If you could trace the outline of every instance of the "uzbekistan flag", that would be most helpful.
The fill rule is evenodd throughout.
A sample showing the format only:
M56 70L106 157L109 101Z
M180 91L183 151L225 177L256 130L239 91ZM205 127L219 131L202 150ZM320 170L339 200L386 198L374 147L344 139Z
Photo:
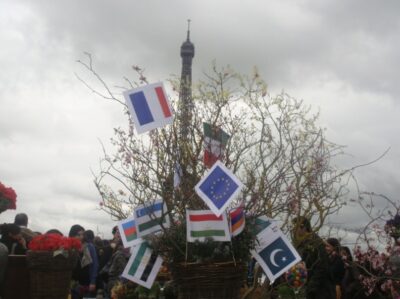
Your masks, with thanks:
M209 168L218 160L222 159L225 148L230 136L220 128L215 127L208 123L203 123L204 135L205 135L204 140L204 157L203 161L206 167Z
M165 228L167 228L170 226L169 217L166 216L167 209L165 204L162 199L152 201L148 202L135 208L134 212L136 224L137 232L138 236L142 237L148 234L158 231L162 229L160 224L162 223Z
M225 213L217 217L211 210L199 210L195 211L191 210L186 210L187 224L187 242L195 242L196 240L203 241L207 238L211 238L216 241L230 241L231 238L227 218Z
M127 105L138 134L164 126L173 122L173 115L172 110L167 98L162 82L159 82L123 92Z
M152 249L148 246L147 242L143 242L134 248L131 256L122 274L122 276L138 284L150 289L158 273L163 261L161 257L155 254Z
M133 216L118 222L118 227L124 247L127 248L131 247L137 244L142 241L138 236L137 233L135 221Z
M236 236L240 234L243 230L245 226L245 216L244 209L243 205L240 205L240 206L230 211L231 236Z

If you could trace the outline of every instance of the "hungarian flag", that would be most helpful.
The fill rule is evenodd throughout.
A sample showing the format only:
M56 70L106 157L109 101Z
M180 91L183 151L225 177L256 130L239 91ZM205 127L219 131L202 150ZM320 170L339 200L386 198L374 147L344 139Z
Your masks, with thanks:
M222 159L223 155L226 145L230 137L227 133L222 130L221 128L213 126L208 123L203 123L204 135L205 135L204 142L205 149L204 154L204 163L207 168L210 168L216 161Z
M215 241L230 241L231 238L227 218L225 213L217 217L211 210L186 210L187 224L187 242L195 242L196 240L203 241L207 238L211 238Z

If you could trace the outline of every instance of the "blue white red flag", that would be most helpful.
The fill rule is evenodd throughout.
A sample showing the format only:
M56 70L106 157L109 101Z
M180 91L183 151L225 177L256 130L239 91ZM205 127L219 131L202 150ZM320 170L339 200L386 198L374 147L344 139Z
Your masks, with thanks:
M162 82L157 83L151 84L134 89L126 91L123 93L129 110L137 132L139 134L173 123L173 113L164 88Z
M243 185L236 176L219 161L217 161L208 172L195 187L196 192L216 215L219 216L223 213L228 206L238 195L242 189Z
M147 242L142 242L141 244L134 247L130 258L122 274L122 276L138 284L150 289L157 275L162 264L162 258L154 253L152 249L148 246Z
M258 240L258 244L255 249L251 251L253 257L255 258L262 268L272 284L276 279L287 271L301 260L299 255L291 243L277 226L273 226L263 230L257 237Z
M245 216L244 207L242 203L240 206L231 210L229 214L230 216L230 220L231 234L232 236L236 236L240 234L243 230L245 226Z
M133 216L126 219L119 221L117 225L120 233L121 239L125 248L128 248L133 246L143 241L138 237L135 220Z
M134 209L134 213L136 224L137 232L139 237L142 237L148 234L158 231L162 229L161 224L164 228L168 228L170 225L169 217L167 215L167 209L165 204L162 199L150 201L142 205L138 206Z

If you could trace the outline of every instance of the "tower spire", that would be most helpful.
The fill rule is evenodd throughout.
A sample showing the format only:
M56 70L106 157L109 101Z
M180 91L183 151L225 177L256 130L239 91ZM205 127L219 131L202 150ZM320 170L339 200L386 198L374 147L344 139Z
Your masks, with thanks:
M187 37L187 41L190 41L190 24L191 20L189 19L187 20L188 24Z
M192 93L192 60L194 56L194 46L190 39L190 24L191 20L188 18L187 40L183 42L180 49L180 53L182 60L182 67L180 87L179 101L180 119L180 131L181 139L187 140L188 136L188 130L191 125L192 113L193 108Z

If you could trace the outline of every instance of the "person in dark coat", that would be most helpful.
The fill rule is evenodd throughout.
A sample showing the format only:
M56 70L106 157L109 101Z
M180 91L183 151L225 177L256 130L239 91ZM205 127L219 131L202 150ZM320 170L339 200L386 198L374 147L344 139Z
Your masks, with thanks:
M1 236L0 242L4 244L7 248L10 255L25 255L27 250L26 242L21 233L21 229L18 225L9 223L11 224L4 224L0 226L0 230Z
M335 299L335 287L329 265L329 257L326 251L324 242L316 233L312 232L310 221L304 217L298 217L293 220L293 238L294 244L303 261L305 262L307 270L307 281L305 285L306 299L316 299L320 298L327 299Z
M329 256L331 273L335 284L336 299L342 299L342 289L341 285L345 274L345 266L340 253L340 248L341 246L339 240L335 238L327 238L325 246L326 250Z
M360 282L358 278L360 273L356 265L354 264L352 255L350 250L346 245L341 248L341 253L342 259L344 263L345 269L345 273L343 279L341 283L342 295L342 299L367 299L366 292Z

